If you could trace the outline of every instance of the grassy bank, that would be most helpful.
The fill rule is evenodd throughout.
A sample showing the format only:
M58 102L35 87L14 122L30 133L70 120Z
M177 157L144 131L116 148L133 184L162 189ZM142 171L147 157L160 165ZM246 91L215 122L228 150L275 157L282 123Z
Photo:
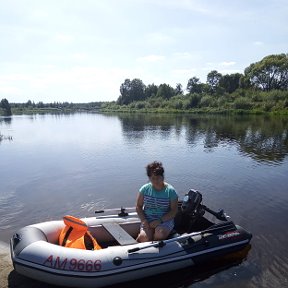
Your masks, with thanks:
M221 114L225 115L242 114L248 114L259 115L263 114L280 115L288 115L288 109L273 109L270 111L263 109L256 108L247 110L248 109L244 109L209 107L196 108L184 109L179 109L167 107L157 107L159 108L152 107L148 108L144 107L139 108L128 105L120 105L108 103L104 103L102 108L98 109L56 109L50 108L41 109L37 108L31 109L27 108L21 109L12 109L12 114L15 115L51 114L66 114L86 112L93 113L99 112L104 113L110 112L127 113L162 113L195 114ZM0 116L5 116L5 115L0 113Z
M202 113L225 114L275 114L288 115L288 91L275 90L267 92L252 90L247 90L240 89L230 94L226 93L218 95L202 94L196 94L178 95L168 99L152 97L144 101L135 101L127 105L120 105L116 102L108 102L102 104L101 111L106 112L132 112L155 113L161 113L165 112L174 113Z
M244 109L232 109L210 108L195 108L185 110L181 109L161 108L150 108L148 109L144 108L140 109L120 106L121 107L117 107L111 108L113 107L105 108L101 109L101 112L106 113L112 112L119 113L158 113L191 114L211 114L234 115L242 115L246 114L257 115L288 115L288 109L278 110L269 111L269 112L263 110L257 109L246 110Z
M238 89L232 93L209 94L205 93L179 94L168 99L154 96L141 101L134 101L125 105L116 101L106 102L76 103L49 103L45 104L41 102L36 104L29 101L23 104L11 103L12 115L31 114L41 114L52 113L57 114L81 112L115 112L132 113L136 112L145 113L176 113L221 114L261 114L288 115L288 91L284 90L279 90L265 91L249 89ZM0 116L5 116L5 111L0 108Z

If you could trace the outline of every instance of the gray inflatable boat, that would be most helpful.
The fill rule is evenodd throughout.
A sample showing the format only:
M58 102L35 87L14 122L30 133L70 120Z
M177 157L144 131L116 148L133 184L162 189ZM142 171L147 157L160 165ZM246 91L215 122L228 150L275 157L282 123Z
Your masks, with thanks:
M238 251L249 245L252 235L242 227L233 223L222 210L218 212L213 211L202 204L202 196L198 191L191 189L179 204L179 210L175 220L175 228L167 240L152 242L139 243L135 241L140 229L140 221L136 212L127 213L127 209L121 208L118 214L108 215L102 215L103 211L97 211L97 217L81 218L89 227L90 233L94 236L103 249L94 251L63 247L58 244L59 235L64 226L63 220L38 223L24 227L15 233L10 240L11 255L14 267L17 272L31 278L44 282L57 285L73 287L92 287L96 288L143 278L209 262L212 257L223 257L233 252ZM215 222L209 220L203 215L207 212L215 216Z

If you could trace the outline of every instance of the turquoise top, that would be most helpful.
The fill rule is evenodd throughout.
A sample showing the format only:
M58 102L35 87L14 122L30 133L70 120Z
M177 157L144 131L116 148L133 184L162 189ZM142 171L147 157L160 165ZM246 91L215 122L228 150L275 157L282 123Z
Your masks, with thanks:
M170 210L170 204L171 200L175 200L178 199L178 195L174 187L169 184L165 183L165 187L161 190L159 191L154 189L151 183L147 183L140 188L139 191L144 197L144 210L145 218L146 218L148 222L159 219L164 215Z

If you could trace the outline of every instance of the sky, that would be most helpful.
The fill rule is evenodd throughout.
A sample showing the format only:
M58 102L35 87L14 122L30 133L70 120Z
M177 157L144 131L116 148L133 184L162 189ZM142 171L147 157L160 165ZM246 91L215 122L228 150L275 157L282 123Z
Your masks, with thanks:
M120 94L119 88L125 79L141 78L145 85L166 83L174 87L179 82L185 90L189 79L196 76L204 83L210 70L216 70L226 75L237 72L244 73L245 68L270 54L288 53L288 0L282 0L155 0L4 0L0 0L0 99L5 98L10 102L23 103L29 100L36 102L69 102L80 103L117 100Z

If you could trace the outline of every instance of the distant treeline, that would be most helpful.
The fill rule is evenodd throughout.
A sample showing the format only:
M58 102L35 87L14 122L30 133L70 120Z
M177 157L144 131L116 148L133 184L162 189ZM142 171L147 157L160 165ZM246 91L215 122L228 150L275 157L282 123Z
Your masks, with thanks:
M78 103L60 102L46 103L40 102L36 103L30 100L25 103L9 103L7 99L2 99L1 103L5 103L5 105L0 105L0 115L7 116L14 114L24 114L39 113L56 112L54 113L61 112L65 112L86 111L90 111L97 110L101 109L103 102Z
M63 112L84 111L116 111L131 112L135 111L146 112L215 112L219 113L224 112L241 112L256 113L271 112L284 114L288 114L288 54L278 54L264 57L261 61L251 64L244 70L244 74L240 73L227 74L223 75L217 71L213 70L207 74L207 79L204 84L195 75L189 79L185 88L178 82L175 87L165 83L159 85L151 84L145 85L141 79L127 79L120 85L120 95L116 101L106 102L76 103L70 103L66 102L62 103L57 102L44 104L43 102L35 103L31 101L22 104L16 103L9 104L8 99L3 99L0 104L0 115L11 115L11 113L33 113L57 111Z
M247 110L255 112L260 112L281 111L286 113L288 108L288 54L281 54L277 55L270 55L257 62L250 65L245 69L244 74L238 73L223 75L214 69L208 73L206 83L201 83L200 79L195 76L189 79L185 88L187 94L179 82L174 88L165 83L158 85L153 84L145 85L141 79L136 78L132 80L127 79L120 85L120 95L117 101L103 104L103 109L107 110L134 111L132 110L153 111L224 111Z
M58 102L49 103L45 103L41 102L35 103L30 100L25 103L11 103L11 108L14 109L43 109L68 110L87 110L100 109L103 102L99 102L81 103Z

